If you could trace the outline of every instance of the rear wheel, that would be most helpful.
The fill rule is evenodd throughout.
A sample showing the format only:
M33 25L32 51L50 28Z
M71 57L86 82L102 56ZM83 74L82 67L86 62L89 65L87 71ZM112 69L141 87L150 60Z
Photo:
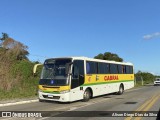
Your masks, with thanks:
M122 84L121 84L119 88L118 95L119 95L123 94L124 90L124 88Z
M85 102L89 101L91 97L91 93L89 89L86 89L83 95L83 100L81 101Z

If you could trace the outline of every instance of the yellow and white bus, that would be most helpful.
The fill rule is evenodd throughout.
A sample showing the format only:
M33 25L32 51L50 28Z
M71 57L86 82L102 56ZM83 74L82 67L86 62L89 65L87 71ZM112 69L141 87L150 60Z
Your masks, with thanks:
M116 92L119 94L121 94L127 89L134 87L134 80L133 65L132 63L128 63L111 61L95 59L84 57L66 57L62 58L53 58L45 60L42 71L41 76L39 83L39 101L41 102L45 100L57 101L62 102L70 102L80 100L87 101L91 98L97 96Z

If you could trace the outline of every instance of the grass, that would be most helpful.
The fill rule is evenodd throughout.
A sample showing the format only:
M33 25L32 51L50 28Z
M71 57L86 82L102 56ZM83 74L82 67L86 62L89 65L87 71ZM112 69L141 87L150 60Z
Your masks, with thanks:
M135 87L141 87L148 84L153 84L152 80L151 82L145 82L145 80L142 86L142 81L137 81Z
M0 89L0 100L6 100L18 98L29 98L38 96L36 95L37 93L38 81L37 79L33 79L33 80L28 81L23 84L21 85L23 86L16 86L10 90L6 91L7 90Z

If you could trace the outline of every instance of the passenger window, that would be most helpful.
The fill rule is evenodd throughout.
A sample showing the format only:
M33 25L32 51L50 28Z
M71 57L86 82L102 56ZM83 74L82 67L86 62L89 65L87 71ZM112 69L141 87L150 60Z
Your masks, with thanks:
M98 63L97 62L87 61L86 64L86 70L87 74L97 74L98 72Z
M118 73L121 74L123 73L122 65L118 65Z
M126 66L124 65L122 65L122 73L125 74L126 74Z
M131 66L126 66L126 74L133 74L133 67Z
M109 64L107 63L98 63L98 73L101 74L109 74Z
M110 73L113 74L118 74L118 72L117 65L115 64L110 64Z
M133 74L133 66L130 66L130 74Z
M126 73L129 74L130 74L130 70L129 66L126 66Z
M74 77L76 77L78 75L84 75L84 61L80 60L75 60L73 64L73 68L72 72Z

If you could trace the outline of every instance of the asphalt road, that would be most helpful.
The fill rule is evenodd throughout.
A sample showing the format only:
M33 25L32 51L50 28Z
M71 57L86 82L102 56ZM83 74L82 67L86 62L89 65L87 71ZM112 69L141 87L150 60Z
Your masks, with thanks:
M27 118L30 119L51 120L55 119L56 120L67 120L65 119L71 120L80 119L85 120L83 119L92 120L106 119L109 120L150 120L158 120L157 115L159 111L160 107L160 86L155 86L149 85L141 88L132 89L127 91L125 91L123 95L116 95L114 94L106 95L98 97L92 99L88 102L84 102L78 101L71 103L66 103L48 102L44 102L40 103L40 102L29 103L25 104L8 106L4 107L0 107L0 111L15 111L19 112L32 111L43 111L42 115L48 117L37 118ZM14 118L12 118L0 118L1 119L10 120ZM13 119L17 119L16 117Z

